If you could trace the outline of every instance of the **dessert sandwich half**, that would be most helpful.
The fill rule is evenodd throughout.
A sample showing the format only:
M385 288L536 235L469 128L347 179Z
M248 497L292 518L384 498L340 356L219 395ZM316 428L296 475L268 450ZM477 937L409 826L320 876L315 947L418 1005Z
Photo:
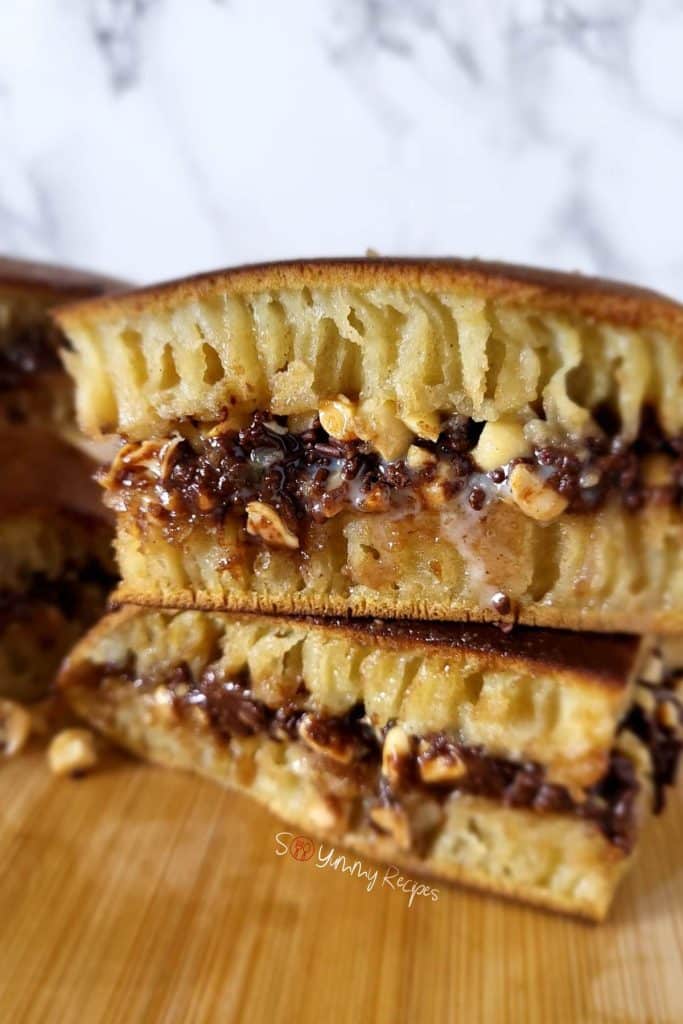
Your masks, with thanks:
M115 286L109 279L50 266L0 259L0 697L22 700L42 698L68 648L104 610L105 597L115 581L112 517L101 502L101 491L91 478L104 453L78 433L75 420L72 382L62 365L59 351L64 339L47 314L55 303L96 295Z
M586 278L466 261L330 260L240 268L65 307L55 315L73 345L66 361L76 381L79 424L93 437L114 432L124 442L102 479L109 507L118 514L119 600L168 607L451 620L506 620L561 628L635 632L683 632L683 518L681 507L683 424L683 308L652 293Z
M631 861L647 818L663 806L665 787L673 782L681 741L681 707L674 680L648 642L635 637L569 633L520 628L507 635L492 625L306 619L127 607L102 619L68 656L58 681L62 692L76 713L128 750L163 765L187 769L249 794L307 835L337 842L360 854L439 879L455 881L598 921L605 916L618 882Z

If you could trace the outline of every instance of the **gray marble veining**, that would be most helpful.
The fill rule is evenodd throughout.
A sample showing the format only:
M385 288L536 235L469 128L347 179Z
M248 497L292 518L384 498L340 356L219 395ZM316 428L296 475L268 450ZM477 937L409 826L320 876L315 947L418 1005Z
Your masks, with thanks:
M0 250L57 259L148 280L231 263L296 255L362 253L369 245L385 253L458 254L519 260L631 278L683 296L683 256L679 251L679 184L683 175L683 4L676 0L259 0L35 0L0 5Z

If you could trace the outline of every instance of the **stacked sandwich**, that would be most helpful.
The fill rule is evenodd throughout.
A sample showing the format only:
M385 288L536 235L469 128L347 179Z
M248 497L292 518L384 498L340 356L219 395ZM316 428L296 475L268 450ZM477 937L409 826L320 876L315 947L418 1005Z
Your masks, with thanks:
M153 761L185 767L251 793L305 833L332 838L366 855L593 918L603 917L650 812L661 808L680 748L682 706L651 636L683 628L683 388L683 309L654 295L587 280L482 264L375 260L295 263L234 270L63 308L56 317L72 344L66 360L77 383L78 422L94 439L114 432L122 442L102 481L107 505L116 512L121 609L100 622L66 662L60 683L75 709L116 741Z
M60 361L58 332L47 316L50 305L100 294L114 283L98 277L35 264L0 259L0 697L24 701L43 697L64 655L75 640L104 611L105 595L114 580L114 564L111 549L112 525L92 478L94 453L76 431L73 404L73 386ZM14 741L7 734L4 743L11 748Z

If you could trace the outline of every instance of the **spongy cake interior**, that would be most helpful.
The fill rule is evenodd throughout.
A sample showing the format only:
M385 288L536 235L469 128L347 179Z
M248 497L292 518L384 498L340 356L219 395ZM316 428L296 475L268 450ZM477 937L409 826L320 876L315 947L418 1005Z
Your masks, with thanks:
M363 398L413 421L456 412L483 421L533 408L552 426L572 435L588 429L593 408L610 402L619 415L625 437L635 436L644 404L652 405L665 429L676 434L683 424L677 373L683 346L683 317L677 304L651 295L586 280L580 288L574 278L454 261L318 261L276 265L214 274L124 298L67 307L56 315L76 348L66 359L79 384L78 408L82 426L88 431L115 431L136 439L169 432L175 422L188 417L214 422L226 408L265 409L288 415L318 410L321 399L337 393Z

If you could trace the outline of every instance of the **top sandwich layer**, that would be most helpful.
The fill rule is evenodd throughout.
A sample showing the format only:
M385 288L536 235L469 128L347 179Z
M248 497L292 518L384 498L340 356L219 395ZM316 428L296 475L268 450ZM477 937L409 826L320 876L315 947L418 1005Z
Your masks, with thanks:
M356 404L360 435L392 458L413 435L435 441L443 419L456 414L481 422L512 419L523 424L529 443L596 435L606 419L616 423L620 437L629 442L638 435L645 408L668 437L677 438L683 428L680 363L683 352L683 308L653 293L592 279L501 265L453 260L321 260L240 268L61 308L56 318L75 346L66 362L79 383L78 412L82 428L91 433L118 432L132 439L166 435L189 418L202 424L234 416L236 422L256 409L290 417L318 412L323 402L341 394Z

